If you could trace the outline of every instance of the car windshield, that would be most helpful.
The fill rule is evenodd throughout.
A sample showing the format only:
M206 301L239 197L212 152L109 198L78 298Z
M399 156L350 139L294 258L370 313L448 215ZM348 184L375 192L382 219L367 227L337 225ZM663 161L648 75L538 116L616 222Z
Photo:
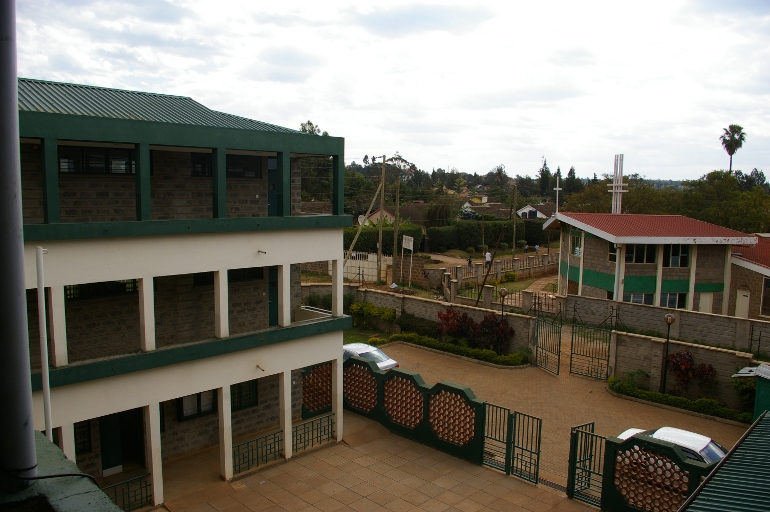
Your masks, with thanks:
M706 463L712 463L720 460L725 457L725 453L713 442L711 442L699 452L704 459Z
M367 352L359 354L359 356L363 359L372 361L376 363L387 361L390 358L379 349L374 349L374 350Z

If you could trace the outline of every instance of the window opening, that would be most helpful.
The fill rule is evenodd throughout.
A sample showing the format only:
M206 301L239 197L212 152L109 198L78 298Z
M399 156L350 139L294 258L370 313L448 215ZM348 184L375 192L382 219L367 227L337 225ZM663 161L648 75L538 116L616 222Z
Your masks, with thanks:
M685 244L669 244L664 246L663 253L663 267L689 267L689 246Z
M629 244L626 249L625 262L628 263L655 263L656 244Z
M662 293L660 300L660 306L664 307L682 309L686 308L686 293Z
M102 282L73 285L65 285L65 300L89 299L123 295L138 292L138 280L134 279L132 280L125 280Z
M258 399L257 380L253 380L237 384L231 386L231 410L236 411L256 406L258 405Z
M652 293L623 293L623 302L627 302L636 304L640 304L653 305L653 301L654 297Z
M217 404L215 390L212 390L187 396L177 399L178 417L178 421L185 421L199 417L215 413Z
M58 146L59 162L59 172L66 173L111 174L135 174L135 156L133 150L117 148L102 148L71 146Z
M74 424L75 446L76 455L86 454L92 451L91 431L90 420L86 420Z

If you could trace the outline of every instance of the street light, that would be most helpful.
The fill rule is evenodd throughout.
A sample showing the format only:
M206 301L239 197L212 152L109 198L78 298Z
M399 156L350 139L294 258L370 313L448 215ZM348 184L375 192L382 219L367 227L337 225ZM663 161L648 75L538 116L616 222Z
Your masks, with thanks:
M665 393L666 386L667 372L667 361L669 349L670 336L670 332L671 326L675 320L675 315L669 313L664 316L664 320L667 325L667 335L664 352L664 359L663 372L661 381L660 392Z
M500 298L501 302L501 314L504 321L504 300L507 295L508 292L506 288L502 287L501 287L499 291Z

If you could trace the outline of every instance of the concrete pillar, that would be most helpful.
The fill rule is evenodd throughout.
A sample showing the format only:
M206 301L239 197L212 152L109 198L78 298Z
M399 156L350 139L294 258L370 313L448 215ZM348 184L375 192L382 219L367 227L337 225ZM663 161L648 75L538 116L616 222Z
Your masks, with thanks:
M521 269L521 259L519 258L513 258L513 271L518 273Z
M65 297L63 286L58 286L47 289L47 303L50 339L53 367L67 366L68 362L66 326Z
M291 273L290 264L277 266L278 276L278 325L282 327L286 327L290 325L291 321Z
M475 274L476 280L479 283L483 281L483 277L485 272L485 264L483 263L474 263Z
M142 278L138 279L138 286L140 322L140 326L141 348L143 352L155 350L156 346L155 329L154 302L154 281L152 277L147 278Z
M452 277L453 279L462 280L463 278L464 271L464 267L460 265L459 265L454 268L454 274Z
M697 255L697 245L693 244L690 247L690 255L689 288L687 296L687 300L686 309L690 311L694 311L694 304L695 282L696 277Z
M74 424L70 423L61 425L60 436L60 441L62 450L65 456L72 462L76 462L75 436L74 431Z
M283 432L284 446L284 456L286 460L290 459L292 455L293 443L292 413L291 388L292 390L291 379L291 371L280 373L279 384L279 403L280 427Z
M344 261L340 259L332 260L332 317L339 317L343 315L343 274L342 270Z
M229 309L228 286L227 270L214 271L215 314L215 337L220 338L224 338L229 337Z
M230 390L230 386L227 385L217 389L219 429L220 470L220 475L224 480L229 481L233 478L232 439L231 397Z
M527 256L527 262L528 274L530 277L533 276L534 272L534 262L535 256Z
M614 376L615 372L615 368L617 363L617 344L618 340L617 331L611 331L611 340L608 361L608 369L607 376L608 378Z
M494 287L490 285L484 285L483 290L483 307L487 309L491 309L492 304L492 300L494 293Z
M581 235L580 259L579 268L578 295L582 297L583 276L584 264L585 242L585 231L583 231Z
M502 277L502 266L503 262L500 260L496 260L494 263L494 272L496 277L495 278L499 281L501 281Z
M153 498L153 505L159 505L164 502L164 496L161 445L160 418L160 412L159 408L163 404L154 403L143 407L144 422L145 430L145 442L149 450L149 459L146 464L151 474Z
M724 286L722 294L722 305L721 314L727 316L729 313L729 303L731 288L731 250L732 246L728 245L725 247L726 253L724 271Z
M450 301L451 303L455 303L457 297L458 287L458 280L454 278L451 282L450 287Z
M657 307L660 305L661 292L662 288L662 280L663 258L663 244L658 244L656 250L656 261L657 265L656 284L653 301L653 305Z
M618 292L615 298L617 302L623 302L624 288L625 266L625 256L627 249L627 245L619 245L617 249L617 253L616 258L618 258L617 270L618 274L617 286ZM656 389L655 387L650 389Z
M332 366L332 411L334 412L336 441L341 442L343 438L343 359L336 359L331 362Z
M528 312L532 306L534 297L534 292L530 290L522 290L522 309L524 312Z

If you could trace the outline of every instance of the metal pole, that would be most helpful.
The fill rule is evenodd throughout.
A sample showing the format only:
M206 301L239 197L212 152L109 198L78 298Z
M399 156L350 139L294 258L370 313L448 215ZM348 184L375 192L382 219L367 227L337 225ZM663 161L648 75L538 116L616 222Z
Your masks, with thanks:
M42 382L44 405L44 414L45 434L49 442L53 442L49 376L48 350L46 320L46 308L43 261L43 254L48 251L40 246L36 246L37 289L38 320L39 334Z
M670 332L670 328L671 324L667 324L667 336L665 345L664 356L664 361L660 392L664 394L666 389L667 371L667 361L669 349Z
M379 227L378 252L377 261L377 275L376 284L380 284L382 275L382 251L383 235L384 213L384 196L385 182L386 160L386 156L383 154L380 196L380 203L379 218L380 222Z
M399 221L399 212L400 190L400 168L396 167L398 173L396 179L396 183L395 216L394 222L393 251L393 255L397 254L398 241ZM395 282L395 266L393 266L393 270L392 281ZM403 270L403 261L401 262L401 266ZM402 261L404 255L402 254ZM403 253L403 247L401 252ZM400 280L403 282L403 279Z
M14 475L29 477L37 476L32 407L32 395L24 268L18 114L18 93L16 55L16 13L14 0L0 0L0 248L0 331L2 338L0 345L0 446L0 486L8 492L14 492L28 486L30 482L17 479Z

